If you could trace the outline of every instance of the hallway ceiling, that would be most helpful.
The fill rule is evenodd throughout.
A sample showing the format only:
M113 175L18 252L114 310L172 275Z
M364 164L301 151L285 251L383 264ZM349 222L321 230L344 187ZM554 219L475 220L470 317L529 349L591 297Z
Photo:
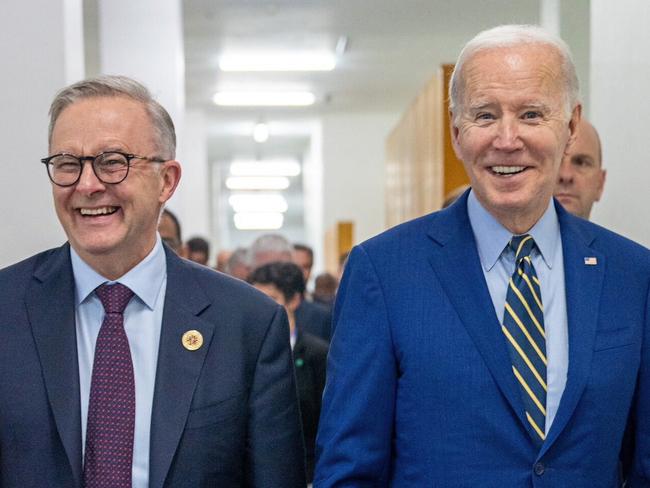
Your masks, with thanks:
M188 108L201 110L208 114L211 158L222 159L234 151L270 154L289 151L301 154L308 139L303 122L332 112L385 112L402 113L421 88L443 63L453 62L462 44L481 29L504 23L536 23L539 17L539 0L401 0L185 0L183 4L186 75L186 102ZM347 49L339 59L336 69L330 72L274 73L225 73L218 69L219 56L226 50L251 50L334 49L341 35L347 37ZM301 87L313 91L318 99L314 106L302 108L227 108L214 106L211 98L218 88L252 85ZM272 138L261 147L255 145L247 131L258 120L283 123L285 137Z

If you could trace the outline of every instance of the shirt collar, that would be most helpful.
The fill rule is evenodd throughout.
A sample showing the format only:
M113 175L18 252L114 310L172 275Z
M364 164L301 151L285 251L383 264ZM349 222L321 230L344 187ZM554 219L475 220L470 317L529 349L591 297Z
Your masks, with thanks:
M480 259L485 271L490 271L496 263L512 237L512 233L500 224L480 203L472 190L469 195L467 202L467 209L470 222L476 241ZM527 233L533 237L545 264L551 269L554 258L557 243L560 238L560 230L559 223L553 200L550 199L547 209L539 220Z
M75 282L76 304L78 306L87 299L94 290L103 283L113 283L118 282L126 286L150 309L154 309L160 288L166 276L166 263L165 252L159 236L157 236L154 248L143 260L121 277L114 281L109 280L98 273L81 258L71 246L70 249L72 266Z

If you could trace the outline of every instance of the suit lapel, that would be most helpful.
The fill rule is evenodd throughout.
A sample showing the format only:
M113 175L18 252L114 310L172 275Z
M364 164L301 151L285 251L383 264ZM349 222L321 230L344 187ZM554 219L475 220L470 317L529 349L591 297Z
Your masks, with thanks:
M150 456L150 474L149 487L154 488L162 487L168 472L183 431L199 375L213 335L214 324L201 319L198 315L210 305L210 301L197 281L193 279L187 264L167 250L167 281L156 377L151 425ZM185 350L180 340L185 332L193 329L199 331L203 337L203 346L194 351Z
M81 424L78 361L76 342L74 294L74 281L70 259L69 247L67 244L50 254L37 268L26 297L26 306L32 331L42 367L44 380L50 405L57 429L67 456L77 485L81 486Z
M512 372L510 357L482 270L476 244L467 213L467 192L459 201L446 211L438 213L434 229L429 232L435 247L430 254L429 260L449 299L501 391L512 407L513 411L524 426L526 421L523 415L524 408L516 381Z
M555 440L564 428L571 417L583 392L590 374L594 343L606 263L605 256L590 247L594 237L576 224L576 219L567 214L562 208L556 205L561 229L564 264L569 346L569 361L566 386L562 396L558 410L547 439L540 454L541 456ZM594 257L598 262L594 265L586 265L584 259L588 257Z

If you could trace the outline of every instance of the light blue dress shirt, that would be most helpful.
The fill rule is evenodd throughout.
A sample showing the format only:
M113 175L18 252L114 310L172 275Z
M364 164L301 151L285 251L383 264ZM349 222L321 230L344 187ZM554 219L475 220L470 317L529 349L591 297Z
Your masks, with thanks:
M559 223L552 199L540 220L527 233L533 237L537 246L532 252L531 257L537 275L540 280L546 338L547 368L546 430L547 435L556 414L565 387L568 367L568 324L566 302L562 244ZM502 323L504 315L507 289L507 284L515 269L515 254L508 245L513 234L500 224L478 201L472 190L467 201L469 218L476 242L483 271L498 320Z
M156 244L147 257L127 273L116 281L126 286L134 292L134 296L126 307L124 314L125 331L129 341L134 371L136 404L133 462L133 488L148 488L149 468L150 427L157 361L166 285L166 260L160 237L157 236ZM76 331L78 353L82 434L82 448L85 452L87 417L95 344L105 313L102 305L94 290L103 283L114 283L101 276L82 260L71 247L71 255L75 284Z

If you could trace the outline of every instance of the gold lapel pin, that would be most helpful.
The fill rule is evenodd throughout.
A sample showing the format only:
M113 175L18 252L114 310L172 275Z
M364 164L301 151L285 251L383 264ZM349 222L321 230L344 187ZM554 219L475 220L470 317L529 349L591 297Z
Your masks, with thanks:
M203 336L199 331L195 330L189 330L183 334L182 339L182 343L185 348L190 351L195 351L202 347L203 343Z

